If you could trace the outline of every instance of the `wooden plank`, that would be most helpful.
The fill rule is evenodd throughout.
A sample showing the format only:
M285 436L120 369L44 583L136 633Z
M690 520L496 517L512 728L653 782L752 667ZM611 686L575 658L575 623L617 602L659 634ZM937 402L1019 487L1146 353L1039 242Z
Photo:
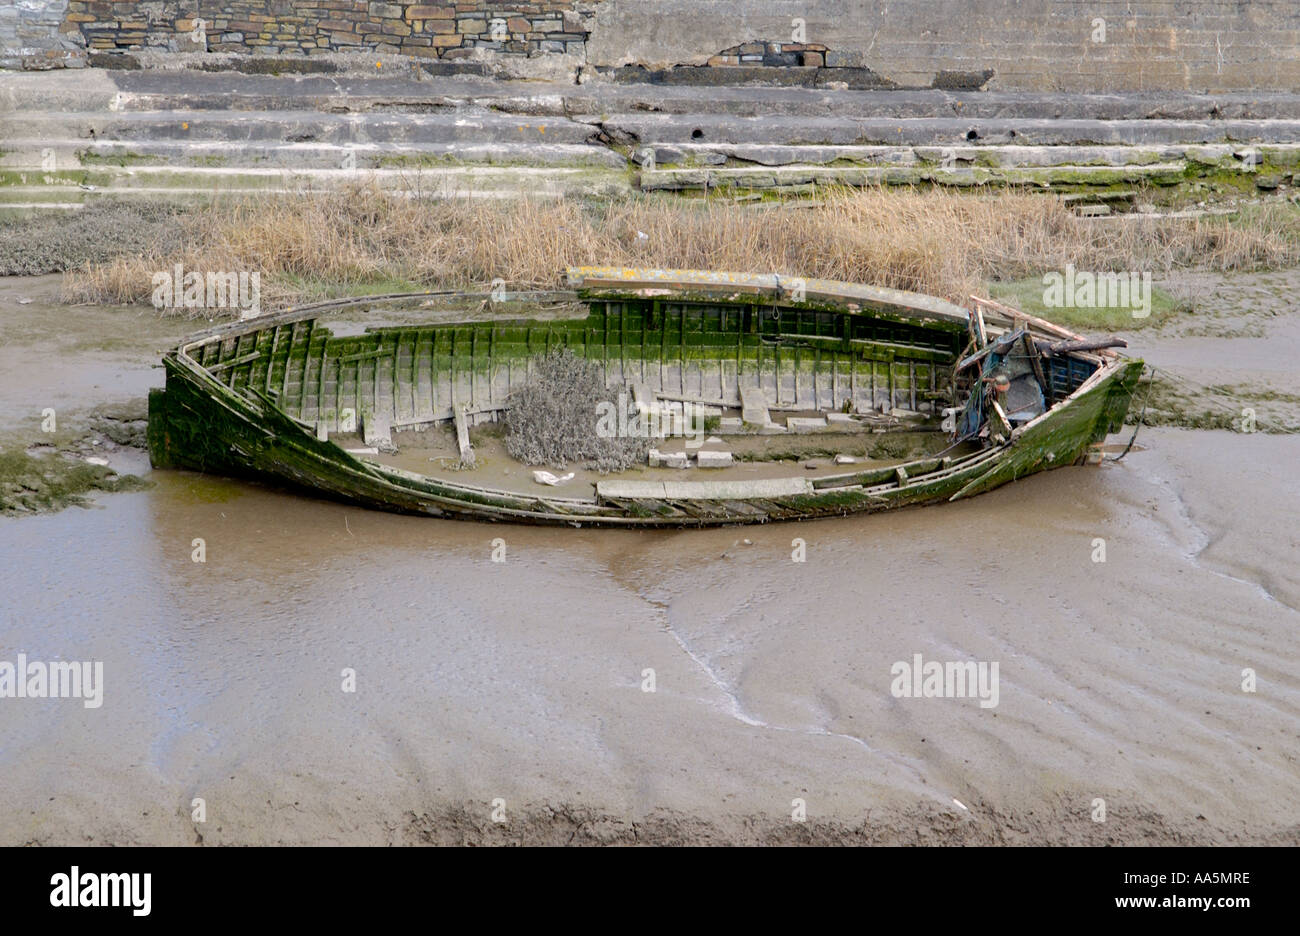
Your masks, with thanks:
M307 337L306 347L303 354L303 367L300 385L300 394L298 412L298 418L303 419L306 411L307 393L309 382L312 333L313 329L309 326Z
M996 400L991 400L991 411L989 420L990 436L995 441L1003 441L1011 435L1012 427L1002 407Z
M399 417L399 410L401 394L400 379L401 370L400 365L400 357L404 335L400 330L393 333L393 353L391 383L390 391L392 402L391 420L396 421ZM381 335L380 342L385 339Z
M469 437L469 428L466 408L463 404L455 408L454 416L459 456L462 463L472 465L476 459Z
M288 347L286 353L286 357L284 373L282 379L281 391L279 397L281 408L283 408L287 396L287 392L293 359L294 347L300 322L292 322Z
M319 379L316 403L316 419L318 423L323 420L325 411L326 370L328 361L327 354L327 341L321 341L321 356L319 366Z
M667 313L662 310L662 306L659 300L655 299L652 305L652 323L658 327L660 335L658 362L658 390L667 390L666 369L666 355ZM648 355L646 345L646 331L643 320L641 346L642 370L640 382L645 383L645 362Z
M679 337L679 375L680 393L686 394L686 360L685 349L686 343L687 305L684 301L680 306L681 311Z
M1027 331L1023 338L1024 347L1039 385L1046 391L1049 385L1043 370L1041 359L1030 334ZM1048 405L1051 405L1049 400Z
M418 400L419 370L418 366L420 350L420 339L421 333L418 329L413 336L412 344L410 380L411 385L410 400L411 406L410 411L413 419L418 418L419 414L419 407Z
M243 361L243 345L248 333L238 335L235 339L230 355L220 362L220 369L228 371L228 376L224 378L230 388L234 390L237 368ZM219 368L214 368L209 372L215 372Z
M251 351L251 352L216 363L206 369L211 373L215 373L228 369L232 369L263 357L259 351Z
M386 356L391 353L389 349L380 347L368 351L355 353L339 357L338 360L342 363L353 363Z
M1018 310L989 299L984 299L973 295L969 298L976 303L977 311L986 307L998 312L1012 321L1018 317L1041 329L1068 339L1083 340L1084 336L1049 321ZM982 312L980 316L981 326L983 323Z
M372 379L372 400L370 410L371 418L377 418L383 409L381 390L381 365L383 358L379 357L375 357L372 361L373 370Z
M264 384L264 392L269 396L271 389L271 383L275 362L275 358L280 336L281 326L276 325L273 330L272 338Z

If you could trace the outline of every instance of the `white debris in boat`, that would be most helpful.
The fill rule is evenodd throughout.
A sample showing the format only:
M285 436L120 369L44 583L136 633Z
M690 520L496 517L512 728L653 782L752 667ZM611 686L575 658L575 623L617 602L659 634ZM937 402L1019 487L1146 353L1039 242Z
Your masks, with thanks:
M107 466L109 463L106 458L96 456L92 456L85 459L86 462L93 465L103 466Z
M18 304L23 304L23 305L32 303L34 299L27 297L20 297L16 300Z
M533 479L538 483L554 486L571 480L576 476L572 471L562 476L557 476L550 472L543 470L533 470Z
M787 429L792 432L799 432L814 431L827 428L827 423L826 419L818 417L789 417L786 421Z
M958 807L965 811L969 811L967 807L955 798L951 801Z
M836 464L852 464L858 462L856 457L845 454L836 454L834 460Z

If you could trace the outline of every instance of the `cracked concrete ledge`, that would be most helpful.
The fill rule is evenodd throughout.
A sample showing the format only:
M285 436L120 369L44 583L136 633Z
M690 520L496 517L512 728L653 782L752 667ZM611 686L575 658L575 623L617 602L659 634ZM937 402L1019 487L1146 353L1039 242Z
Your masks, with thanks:
M1138 185L1174 188L1204 180L1245 191L1286 192L1300 164L1300 94L1214 96L1170 93L1084 95L989 92L730 87L713 89L704 101L693 88L625 84L500 81L475 77L260 75L196 72L90 71L7 75L0 84L0 204L68 206L112 194L191 197L214 191L297 191L349 183L362 171L382 186L426 196L617 195L639 190L684 191L719 189L803 196L825 185L1023 185L1106 197Z

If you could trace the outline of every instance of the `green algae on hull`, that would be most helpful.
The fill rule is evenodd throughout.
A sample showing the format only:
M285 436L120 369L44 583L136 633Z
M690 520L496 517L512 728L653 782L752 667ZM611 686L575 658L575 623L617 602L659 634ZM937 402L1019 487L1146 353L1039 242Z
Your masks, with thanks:
M1048 364L1049 408L1004 439L978 450L915 458L882 470L760 481L599 481L592 497L564 496L554 488L527 494L412 472L348 452L329 436L366 429L423 429L454 416L492 418L506 407L511 389L527 376L531 357L561 346L600 364L609 384L641 385L660 397L722 407L739 406L741 387L755 388L779 409L869 413L902 409L937 417L944 404L957 404L953 367L962 353L972 319L966 309L924 296L821 280L802 281L742 274L585 268L568 274L587 310L586 317L387 326L339 337L318 322L340 304L324 303L201 332L165 356L166 388L150 394L149 445L153 465L267 479L362 506L432 516L578 526L702 526L832 516L970 496L1033 472L1077 462L1121 423L1143 364L1112 354L1067 356L1072 365ZM1004 335L1019 323L989 306L979 326ZM1058 339L1073 334L1033 319L1042 336ZM430 294L387 298L427 306Z

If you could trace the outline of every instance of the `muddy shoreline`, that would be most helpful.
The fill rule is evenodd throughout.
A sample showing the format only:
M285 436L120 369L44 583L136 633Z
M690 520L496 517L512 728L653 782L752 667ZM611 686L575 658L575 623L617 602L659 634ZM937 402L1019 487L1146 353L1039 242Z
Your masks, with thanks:
M0 657L104 661L104 706L93 711L71 701L0 699L0 844L1300 844L1300 655L1294 640L1300 605L1292 511L1300 439L1291 433L1147 428L1123 463L1052 471L956 505L810 523L692 532L561 531L437 521L361 511L233 480L150 470L138 449L114 442L112 467L148 479L148 489L96 496L91 508L0 519ZM125 310L45 305L58 278L0 281L0 372L10 376L34 356L48 364L0 381L6 437L39 442L41 409L55 407L68 433L91 432L95 407L129 405L162 379L152 352L194 326ZM1285 351L1300 332L1286 300L1294 272L1204 282L1223 316L1135 333L1132 351L1202 384L1272 389L1278 411L1260 407L1259 422L1287 417L1286 395L1300 392ZM970 699L897 698L890 693L890 664L913 656L1001 661L1001 703L987 710ZM341 691L343 669L356 671L357 693ZM1243 669L1257 674L1256 692L1242 692ZM794 539L805 542L806 562L793 561ZM193 819L193 799L205 800L205 822ZM505 542L505 562L493 562L494 539Z

